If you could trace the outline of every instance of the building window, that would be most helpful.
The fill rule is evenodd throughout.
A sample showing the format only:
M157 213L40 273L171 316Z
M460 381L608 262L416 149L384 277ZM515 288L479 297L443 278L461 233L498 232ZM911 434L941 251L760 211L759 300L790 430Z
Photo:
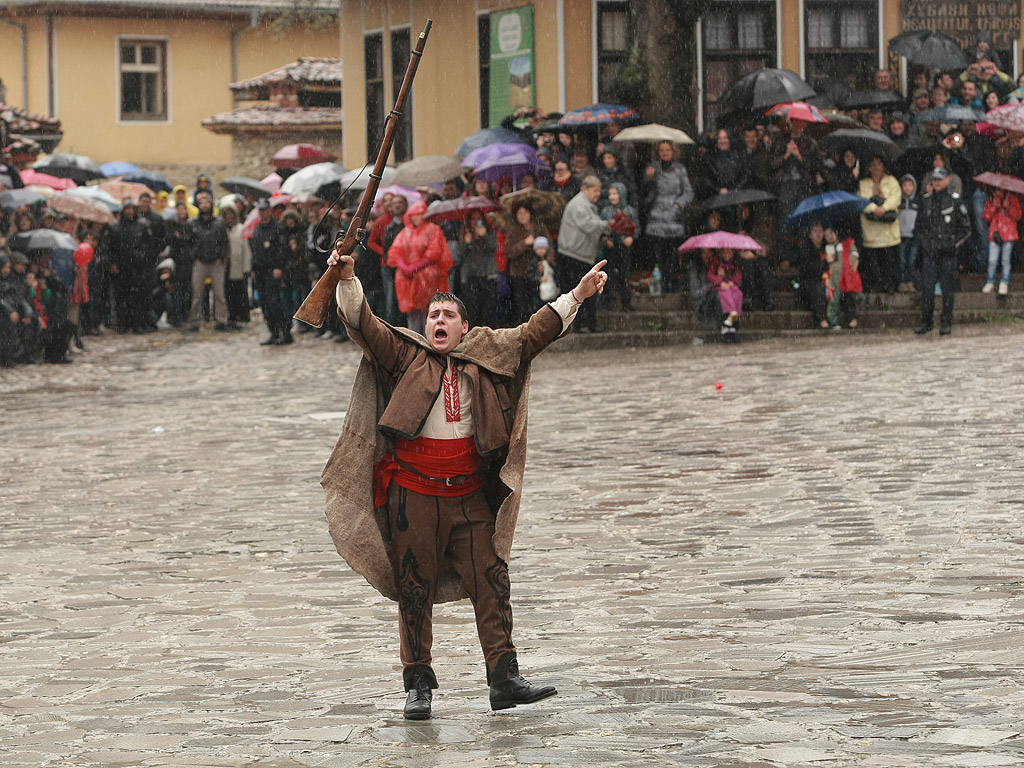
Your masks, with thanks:
M733 81L757 69L776 66L776 45L775 0L722 0L714 5L714 10L702 18L704 92L704 122L708 125L714 124L719 113L718 99Z
M605 102L613 100L612 87L628 55L629 39L628 12L626 2L604 2L598 4L597 10L598 46L598 101Z
M413 94L411 88L408 93L394 131L393 154L396 164L413 158ZM392 103L398 98L411 55L411 46L410 29L391 32Z
M826 78L841 78L855 89L873 88L873 75L878 66L877 0L845 0L840 7L832 0L806 0L805 11L806 39L806 80L812 84Z
M167 79L166 61L167 57L167 42L163 40L137 40L119 39L120 117L121 121L166 121L168 116Z
M478 63L480 118L480 128L489 127L490 67L490 21L489 14L480 14L478 18Z
M373 162L376 158L380 143L383 137L385 120L384 68L383 63L383 37L381 33L365 35L364 41L366 101L366 132L367 162Z

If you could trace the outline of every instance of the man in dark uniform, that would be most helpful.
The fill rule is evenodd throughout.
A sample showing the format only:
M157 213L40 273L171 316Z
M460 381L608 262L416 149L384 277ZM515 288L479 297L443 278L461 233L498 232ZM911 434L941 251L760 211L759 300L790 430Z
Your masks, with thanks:
M257 204L260 219L250 240L254 281L264 318L272 335L261 345L284 345L293 343L290 327L290 319L285 316L281 293L284 279L284 272L289 260L289 254L284 226L273 217L270 201L263 199Z
M914 330L917 335L927 333L932 330L936 282L940 284L943 300L939 334L951 334L957 273L957 249L971 237L971 225L966 205L959 195L948 190L949 172L944 168L937 168L932 171L932 179L923 198L915 226L915 236L919 239L922 258L921 297L921 325Z

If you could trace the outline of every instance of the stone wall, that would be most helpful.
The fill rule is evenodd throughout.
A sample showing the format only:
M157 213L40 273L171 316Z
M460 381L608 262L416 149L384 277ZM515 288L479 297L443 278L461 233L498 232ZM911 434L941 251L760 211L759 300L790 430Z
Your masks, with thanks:
M339 130L316 132L308 130L300 131L275 131L270 134L238 134L232 138L233 163L227 164L172 164L146 165L146 169L160 172L173 184L183 183L190 191L195 185L196 177L201 173L207 174L213 181L218 194L227 192L216 186L218 181L233 176L244 176L261 179L275 170L269 162L274 153L284 145L299 143L313 143L338 156L341 164L342 148L342 136Z

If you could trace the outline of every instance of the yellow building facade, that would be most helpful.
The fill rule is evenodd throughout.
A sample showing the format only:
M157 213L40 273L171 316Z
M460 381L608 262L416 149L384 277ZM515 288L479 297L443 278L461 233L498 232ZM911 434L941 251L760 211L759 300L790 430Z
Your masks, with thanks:
M84 154L101 163L120 159L143 165L227 163L231 162L231 137L213 135L201 126L202 119L235 107L229 84L295 60L301 55L338 57L340 45L336 10L322 13L315 24L278 30L273 24L274 8L270 3L249 7L214 0L207 4L169 2L130 2L99 5L80 3L23 3L0 11L0 77L6 85L6 102L61 119L64 136L58 150Z
M488 17L524 7L532 9L535 103L547 111L562 112L601 101L617 69L626 59L630 43L627 19L631 3L620 0L391 0L341 0L345 164L355 167L368 158L373 142L367 139L393 104L407 63L408 40L420 34L428 16L434 22L414 87L404 150L396 144L393 161L405 159L403 155L450 154L461 138L496 120L488 111ZM717 98L729 82L761 66L789 68L811 82L828 77L844 78L855 87L869 87L875 68L889 68L906 84L911 74L903 60L888 55L887 41L903 31L933 29L959 39L966 48L976 44L978 29L989 30L1008 74L1018 74L1021 43L1021 0L715 0L696 28L694 111L699 129L713 124Z

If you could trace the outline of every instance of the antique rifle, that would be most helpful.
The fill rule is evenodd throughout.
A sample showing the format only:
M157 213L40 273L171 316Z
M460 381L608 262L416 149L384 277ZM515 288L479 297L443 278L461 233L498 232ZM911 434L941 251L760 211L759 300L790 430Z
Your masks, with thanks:
M419 36L412 54L394 107L386 120L383 139L367 186L345 233L340 233L334 243L334 248L341 255L352 254L366 235L365 223L370 209L373 203L392 144L394 131L408 92L412 84L426 40L432 25L432 20L428 19L423 31ZM317 328L323 325L339 281L340 263L329 267L313 288L293 317ZM320 253L330 253L319 248Z

